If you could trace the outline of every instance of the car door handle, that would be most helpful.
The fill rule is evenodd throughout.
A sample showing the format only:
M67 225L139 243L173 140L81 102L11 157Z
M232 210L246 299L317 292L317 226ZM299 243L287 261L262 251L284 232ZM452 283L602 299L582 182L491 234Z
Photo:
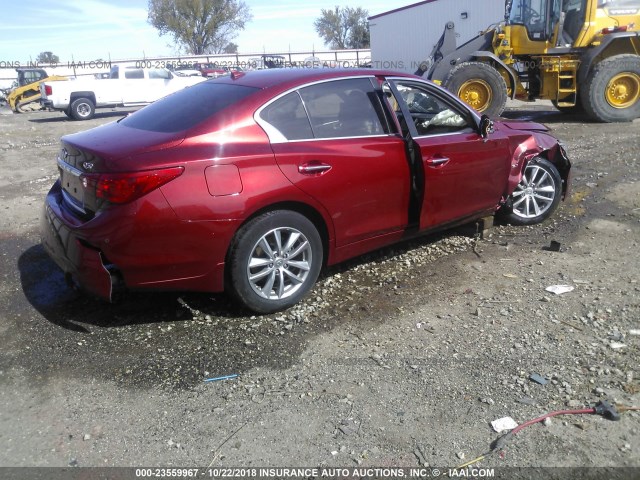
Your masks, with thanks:
M312 162L297 166L299 173L304 174L319 174L327 172L333 167L330 165L318 162Z
M442 165L448 162L449 162L450 159L445 157L440 157L438 158L433 158L426 160L427 165L436 166Z

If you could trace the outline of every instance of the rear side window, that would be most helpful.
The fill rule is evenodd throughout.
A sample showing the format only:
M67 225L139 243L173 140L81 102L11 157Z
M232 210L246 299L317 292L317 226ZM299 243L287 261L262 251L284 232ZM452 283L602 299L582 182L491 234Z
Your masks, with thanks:
M302 88L300 94L309 115L315 138L330 138L360 136L378 135L386 133L374 105L379 103L370 80L365 78L347 79L323 83Z
M144 71L140 69L136 69L134 70L125 70L125 78L128 79L144 79Z
M167 70L159 69L150 69L149 72L149 78L152 79L169 79L171 78L170 74Z
M388 134L389 128L380 101L369 78L357 78L329 81L301 88L282 97L265 107L260 113L260 119L264 121L263 126L268 132L272 141L339 138L348 137L361 137Z
M275 101L269 105L260 113L260 117L275 128L288 140L296 140L309 139L313 138L313 134L302 100L297 92L292 92Z
M122 124L132 128L156 132L171 133L189 129L215 114L236 103L259 90L253 87L205 82L186 88L153 103L122 120Z

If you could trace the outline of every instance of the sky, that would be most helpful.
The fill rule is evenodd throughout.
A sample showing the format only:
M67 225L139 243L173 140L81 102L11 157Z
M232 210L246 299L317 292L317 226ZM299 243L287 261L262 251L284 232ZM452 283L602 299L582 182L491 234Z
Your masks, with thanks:
M0 67L5 63L34 61L40 52L51 51L60 58L61 62L137 58L175 55L179 53L171 36L159 36L157 31L148 22L148 0L22 0L13 5L20 14L6 14L0 16ZM336 5L365 8L372 16L414 3L418 0L349 0L349 4L333 0L292 1L282 0L244 0L251 10L253 18L233 41L239 45L239 53L263 53L314 51L329 49L315 31L313 23L321 14L322 9L333 9Z

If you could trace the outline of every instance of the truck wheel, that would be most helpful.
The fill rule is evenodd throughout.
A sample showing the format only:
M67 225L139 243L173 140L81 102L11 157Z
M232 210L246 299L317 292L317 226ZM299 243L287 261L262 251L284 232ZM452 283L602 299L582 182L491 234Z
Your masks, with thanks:
M583 88L582 103L586 112L592 119L602 122L628 122L640 116L640 57L632 54L624 54L611 57L598 63L592 71Z
M469 105L479 112L484 113L491 117L500 115L505 108L507 97L507 86L503 77L496 69L485 63L479 62L464 62L453 68L443 83L443 86L456 95Z
M91 100L86 98L78 98L71 103L70 109L71 113L71 117L77 120L88 120L94 117L95 111L95 106Z

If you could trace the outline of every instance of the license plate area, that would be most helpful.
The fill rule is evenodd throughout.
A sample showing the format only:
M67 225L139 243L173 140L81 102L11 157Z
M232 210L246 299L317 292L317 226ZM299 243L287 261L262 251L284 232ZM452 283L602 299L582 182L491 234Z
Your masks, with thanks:
M78 213L84 216L88 213L85 207L85 199L86 189L83 182L82 172L63 161L62 159L58 158L58 166L60 174L60 182L61 182L63 198L66 204ZM86 182L86 178L83 180Z

